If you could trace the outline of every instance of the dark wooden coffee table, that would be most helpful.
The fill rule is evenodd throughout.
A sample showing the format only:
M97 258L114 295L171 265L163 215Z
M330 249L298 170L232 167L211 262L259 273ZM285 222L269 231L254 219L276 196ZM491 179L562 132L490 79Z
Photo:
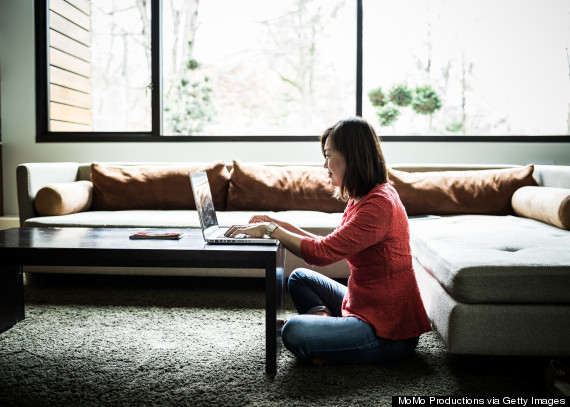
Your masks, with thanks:
M15 228L0 231L0 332L5 331L18 322L24 319L23 266L87 266L146 267L257 268L265 270L266 311L266 372L272 374L276 373L277 359L281 346L280 334L283 308L285 249L280 245L210 245L205 243L199 229L168 229L168 231L179 231L185 234L181 240L130 240L129 235L143 229L113 228L67 228Z

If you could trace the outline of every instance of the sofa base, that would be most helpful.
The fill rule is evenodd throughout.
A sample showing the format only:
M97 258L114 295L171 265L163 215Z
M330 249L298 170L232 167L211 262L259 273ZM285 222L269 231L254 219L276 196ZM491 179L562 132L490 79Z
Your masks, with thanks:
M433 276L414 259L414 269L424 304L430 320L446 345L450 353L457 354L526 356L549 356L562 357L570 356L570 326L567 322L570 318L570 304L470 304L458 302L448 294Z

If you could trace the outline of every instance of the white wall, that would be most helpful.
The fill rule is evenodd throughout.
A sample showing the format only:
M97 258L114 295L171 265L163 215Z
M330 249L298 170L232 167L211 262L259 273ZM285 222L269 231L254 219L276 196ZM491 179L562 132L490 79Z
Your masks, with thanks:
M1 105L3 159L4 211L6 215L17 215L16 181L15 170L17 165L24 162L91 161L202 161L221 160L230 161L234 158L250 162L322 162L319 144L315 142L281 143L264 142L260 143L183 143L174 142L154 143L35 143L35 112L34 13L33 0L0 0L0 39ZM388 163L505 163L509 164L546 163L570 165L570 143L432 143L386 142L383 147Z

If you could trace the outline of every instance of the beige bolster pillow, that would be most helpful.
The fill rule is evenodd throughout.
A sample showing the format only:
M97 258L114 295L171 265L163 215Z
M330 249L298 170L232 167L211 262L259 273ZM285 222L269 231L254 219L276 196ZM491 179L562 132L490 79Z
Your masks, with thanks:
M50 184L43 187L37 192L34 202L35 209L38 214L42 216L53 216L70 214L89 210L91 206L93 192L93 187L91 181L77 181L75 182Z
M517 215L541 221L558 227L562 229L570 230L570 189L534 186L525 186L514 192L512 199L512 206L514 211Z

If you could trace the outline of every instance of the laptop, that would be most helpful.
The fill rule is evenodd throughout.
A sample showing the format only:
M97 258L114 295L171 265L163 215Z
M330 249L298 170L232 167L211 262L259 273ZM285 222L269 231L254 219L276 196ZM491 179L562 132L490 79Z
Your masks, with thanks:
M235 238L226 237L224 234L228 229L219 227L208 180L206 172L196 172L190 174L190 179L194 196L195 203L197 210L201 226L204 239L207 243L218 244L270 244L274 245L278 243L278 239L262 238L253 238L246 235L241 235Z

